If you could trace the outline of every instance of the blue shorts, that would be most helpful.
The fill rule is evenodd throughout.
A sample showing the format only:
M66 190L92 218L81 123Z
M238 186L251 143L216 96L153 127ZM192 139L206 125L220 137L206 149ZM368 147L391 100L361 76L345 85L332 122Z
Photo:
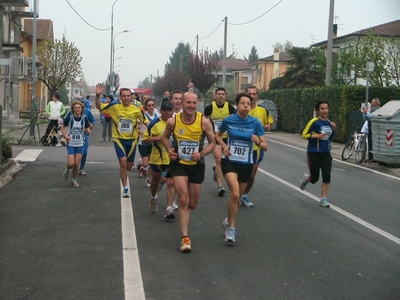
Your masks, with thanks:
M83 154L85 149L84 150L84 145L77 147L69 146L71 145L67 144L66 151L67 151L67 155Z
M264 155L264 151L261 149L257 150L253 150L253 160L254 164L260 164L263 159Z
M153 172L160 173L165 173L165 172L169 167L169 165L162 165L150 164L150 166ZM165 177L165 174L164 175Z
M135 139L122 139L114 138L114 145L115 149L118 159L123 158L121 157L126 157L128 162L134 162L135 156L136 142L138 141Z

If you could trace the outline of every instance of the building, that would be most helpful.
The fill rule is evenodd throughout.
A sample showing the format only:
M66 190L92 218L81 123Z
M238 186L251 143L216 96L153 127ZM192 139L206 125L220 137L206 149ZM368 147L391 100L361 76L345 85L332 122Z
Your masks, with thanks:
M251 78L250 67L248 61L244 59L239 59L231 57L227 57L226 60L226 84L234 80L235 80L235 92L240 88L242 84L246 84L250 82ZM217 85L222 86L222 78L223 74L222 69L222 59L219 63L219 69L217 72Z
M336 33L335 26L334 29L333 48L332 50L334 54L338 52L339 49L343 49L348 48L350 44L353 44L363 37L365 37L369 34L372 33L376 36L384 38L388 38L393 37L400 40L400 20L396 20L391 22L390 22L371 27L364 29L342 36L337 36ZM310 45L313 47L317 47L322 49L326 51L327 45L327 40ZM361 78L356 78L354 85L365 85L365 79ZM354 76L351 72L349 77Z
M0 104L3 108L3 113L8 115L13 119L18 117L19 107L20 103L19 88L20 83L29 80L28 71L28 58L21 56L22 52L26 53L21 44L23 38L21 29L23 18L33 18L33 12L26 11L30 3L26 0L0 0Z

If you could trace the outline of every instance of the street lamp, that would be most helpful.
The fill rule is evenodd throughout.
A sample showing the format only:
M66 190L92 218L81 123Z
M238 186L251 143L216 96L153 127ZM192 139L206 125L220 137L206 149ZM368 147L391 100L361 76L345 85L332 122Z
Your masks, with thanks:
M367 74L366 83L366 92L365 107L369 108L368 107L368 98L369 86L369 82L370 72L373 72L374 70L374 63L372 62L367 62L366 67L366 76Z
M111 46L110 53L110 90L109 92L111 93L112 74L113 62L113 53L114 47L113 40L114 42L113 29L113 13L114 5L120 0L115 0L113 4L112 3L111 18L111 43L110 48Z
M130 30L123 30L123 31L116 33L112 38L112 58L110 66L110 93L114 93L113 87L114 81L114 64L115 58L114 60L115 51L118 49L122 48L123 46L116 49L115 48L115 38L120 34L130 32Z

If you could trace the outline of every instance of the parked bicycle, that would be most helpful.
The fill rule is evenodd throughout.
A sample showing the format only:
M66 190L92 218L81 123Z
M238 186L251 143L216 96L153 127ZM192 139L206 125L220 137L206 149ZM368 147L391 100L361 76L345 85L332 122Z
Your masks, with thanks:
M352 124L354 128L354 132L350 139L345 145L342 152L341 156L342 160L346 160L352 156L354 155L356 162L360 163L365 159L365 155L367 151L367 145L366 138L367 138L365 134L360 132L360 128L354 124Z

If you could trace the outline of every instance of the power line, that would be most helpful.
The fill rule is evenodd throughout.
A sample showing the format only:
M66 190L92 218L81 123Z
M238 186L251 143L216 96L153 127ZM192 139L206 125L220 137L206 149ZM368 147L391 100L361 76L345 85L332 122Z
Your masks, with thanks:
M248 24L255 21L260 18L262 17L272 10L284 0L281 0L277 3L270 9L258 17L252 20L242 23L229 23L227 24L234 25L243 25Z
M204 37L198 39L205 39L212 35L220 26L224 21L223 19L216 28L208 35Z
M82 20L88 25L93 28L100 31L107 31L111 29L111 28L104 29L98 28L92 25L85 20L75 9L69 2L68 0L66 0L66 1L72 9L79 17Z

